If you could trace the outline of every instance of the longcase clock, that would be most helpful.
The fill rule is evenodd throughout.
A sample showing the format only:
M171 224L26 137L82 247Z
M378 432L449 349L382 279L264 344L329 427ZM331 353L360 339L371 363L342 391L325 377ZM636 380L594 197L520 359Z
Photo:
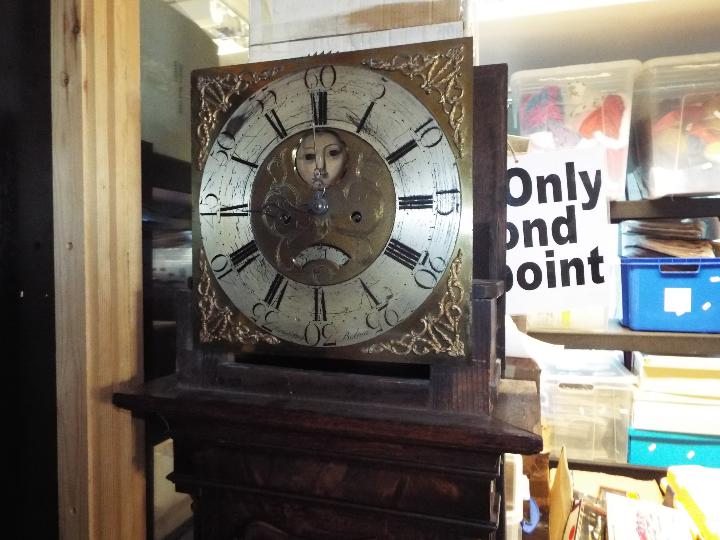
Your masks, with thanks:
M472 251L471 121L472 73L470 40L446 41L195 71L193 75L194 197L195 332L201 348L267 355L429 363L450 358L467 358L471 355L469 295Z

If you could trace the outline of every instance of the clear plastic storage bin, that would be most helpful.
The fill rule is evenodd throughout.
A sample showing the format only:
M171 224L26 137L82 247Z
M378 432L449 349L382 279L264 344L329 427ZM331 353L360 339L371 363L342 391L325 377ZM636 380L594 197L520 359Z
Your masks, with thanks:
M720 193L720 52L706 54L658 58L644 63L636 81L633 121L646 198L657 198L669 195L699 195Z
M613 62L579 65L516 72L512 75L510 83L519 134L531 138L533 150L550 150L561 148L585 148L598 145L606 149L608 177L608 193L611 199L622 201L625 197L625 184L634 78L641 65L637 59Z
M562 446L566 447L568 459L588 460L625 463L627 459L628 429L631 415L633 394L638 379L622 365L622 353L606 351L565 350L560 361L542 367L541 380L541 392L543 435L546 450L557 456Z

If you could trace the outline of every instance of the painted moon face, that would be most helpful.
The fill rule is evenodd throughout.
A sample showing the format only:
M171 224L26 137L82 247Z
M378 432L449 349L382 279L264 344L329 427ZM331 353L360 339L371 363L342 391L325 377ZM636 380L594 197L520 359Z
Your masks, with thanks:
M348 159L348 151L344 143L335 132L324 130L315 130L302 137L295 151L295 167L300 177L314 189L321 189L329 187L337 183L344 174Z

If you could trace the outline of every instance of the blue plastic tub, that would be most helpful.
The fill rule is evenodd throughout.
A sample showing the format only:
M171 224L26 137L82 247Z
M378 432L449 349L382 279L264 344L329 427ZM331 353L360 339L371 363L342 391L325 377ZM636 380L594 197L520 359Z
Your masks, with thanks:
M623 325L635 330L716 333L720 332L720 258L696 258L690 259L668 258L621 258Z
M628 430L629 440L628 462L632 464L663 467L674 465L696 464L711 467L720 467L720 437L714 436L648 431L631 428Z

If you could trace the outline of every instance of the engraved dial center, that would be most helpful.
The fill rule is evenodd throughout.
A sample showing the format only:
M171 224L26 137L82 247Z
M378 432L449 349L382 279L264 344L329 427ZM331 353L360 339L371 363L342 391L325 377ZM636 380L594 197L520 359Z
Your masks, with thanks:
M308 130L284 140L260 167L253 186L251 204L256 207L278 206L290 215L287 221L264 214L251 215L251 225L260 250L277 271L298 282L316 286L325 286L345 282L360 274L381 254L390 238L395 220L395 190L390 171L382 158L373 147L357 135L341 130ZM323 171L321 189L317 190L315 171Z

